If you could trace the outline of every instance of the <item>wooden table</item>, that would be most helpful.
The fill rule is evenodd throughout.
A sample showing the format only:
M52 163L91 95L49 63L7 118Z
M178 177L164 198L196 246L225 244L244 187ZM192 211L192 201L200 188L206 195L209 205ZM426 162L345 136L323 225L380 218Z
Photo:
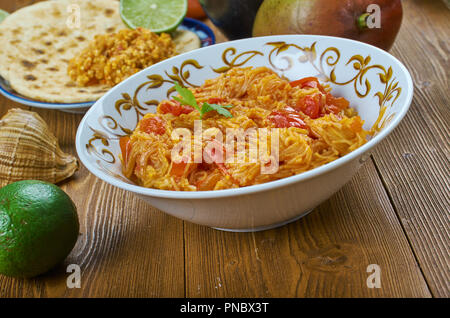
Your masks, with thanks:
M415 95L411 108L401 124L375 151L352 181L305 218L281 228L257 233L227 233L182 221L153 208L130 194L102 182L82 167L71 180L60 185L76 202L81 224L81 232L75 248L63 264L48 274L32 280L11 279L0 275L0 297L450 297L449 234L449 61L450 12L441 1L405 0L404 4L405 14L402 30L392 51L410 70L415 84ZM59 139L64 150L75 154L75 132L82 117L59 112L34 109L46 120ZM67 264L78 264L81 268L81 289L66 288ZM381 288L368 288L366 282L369 275L366 270L369 264L378 264L381 270ZM0 0L0 8L11 12L34 1ZM0 116L11 107L23 107L0 96ZM224 37L217 33L219 41L225 41Z

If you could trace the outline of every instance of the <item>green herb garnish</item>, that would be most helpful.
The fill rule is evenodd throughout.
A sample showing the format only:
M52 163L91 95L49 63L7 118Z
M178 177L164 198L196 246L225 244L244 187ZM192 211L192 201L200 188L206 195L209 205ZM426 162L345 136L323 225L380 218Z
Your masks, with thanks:
M175 83L175 88L178 93L182 98L174 97L174 99L182 104L190 106L195 108L200 114L200 119L202 119L203 115L211 111L215 111L221 115L228 117L233 117L231 113L226 109L234 106L230 105L221 105L215 104L203 103L201 107L198 104L193 93L189 89L181 87L178 83Z

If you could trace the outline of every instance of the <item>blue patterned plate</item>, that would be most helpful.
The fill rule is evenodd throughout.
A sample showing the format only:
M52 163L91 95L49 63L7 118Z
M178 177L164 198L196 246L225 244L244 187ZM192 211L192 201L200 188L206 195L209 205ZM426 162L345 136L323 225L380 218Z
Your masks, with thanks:
M77 103L53 103L37 101L19 94L12 89L7 82L7 81L0 77L0 94L13 101L27 106L50 109L60 110L66 112L84 114L96 101ZM215 44L215 37L213 31L205 24L197 20L189 18L185 18L179 28L191 31L197 34L201 41L201 46L204 47Z

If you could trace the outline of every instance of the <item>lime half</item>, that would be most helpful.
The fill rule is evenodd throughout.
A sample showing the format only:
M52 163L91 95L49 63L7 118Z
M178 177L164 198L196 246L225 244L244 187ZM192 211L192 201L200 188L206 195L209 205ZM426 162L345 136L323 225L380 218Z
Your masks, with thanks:
M0 10L0 24L9 14L9 13L1 9Z
M134 29L140 27L148 29L155 33L170 32L175 30L185 17L187 10L187 0L120 0L120 13L123 20L127 26Z

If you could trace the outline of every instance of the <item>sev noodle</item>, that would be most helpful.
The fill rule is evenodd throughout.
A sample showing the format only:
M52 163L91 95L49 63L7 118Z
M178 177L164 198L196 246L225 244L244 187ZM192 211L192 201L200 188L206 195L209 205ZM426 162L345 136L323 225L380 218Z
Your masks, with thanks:
M190 88L200 106L203 102L234 106L228 109L234 117L229 118L221 115L214 111L206 113L202 120L203 132L209 128L214 128L225 135L227 128L245 129L258 128L277 128L279 134L278 169L275 173L261 173L261 162L251 162L246 154L245 161L236 163L229 162L217 163L172 162L171 153L177 142L171 138L172 131L177 128L185 128L194 135L194 121L199 120L200 115L198 111L180 104L173 100L160 102L155 114L148 114L144 116L131 136L121 140L123 172L125 176L145 187L168 190L187 191L216 190L249 186L289 177L325 164L337 159L356 149L365 143L369 133L362 128L363 122L354 109L350 107L345 99L335 97L314 78L298 85L280 77L273 71L265 67L253 68L233 68L215 79L208 80L199 88ZM245 139L244 147L247 151L250 146L250 139ZM207 143L203 140L200 146L204 151ZM196 142L192 136L192 145Z

